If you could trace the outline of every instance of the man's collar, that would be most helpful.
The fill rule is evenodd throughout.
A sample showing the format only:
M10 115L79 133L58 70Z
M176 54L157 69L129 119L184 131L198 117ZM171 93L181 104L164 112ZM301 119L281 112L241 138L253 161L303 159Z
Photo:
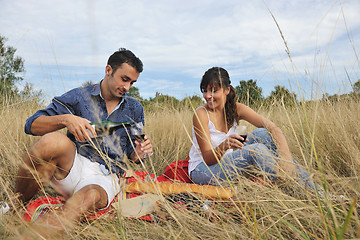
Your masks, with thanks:
M92 96L96 96L98 95L102 96L101 95L100 85L103 80L102 79L99 83L95 84L90 93Z
M103 81L102 79L99 83L95 84L93 89L91 91L91 95L94 96L99 96L103 99L104 99L101 94L101 89L100 87L102 81ZM125 93L122 98L120 102L120 104L124 102L128 96L127 93Z

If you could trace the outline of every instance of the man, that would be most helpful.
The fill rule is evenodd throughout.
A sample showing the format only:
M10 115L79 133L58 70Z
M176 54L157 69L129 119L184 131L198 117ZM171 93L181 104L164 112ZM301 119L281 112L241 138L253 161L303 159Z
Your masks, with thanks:
M119 191L119 178L125 173L125 165L122 160L124 153L132 161L138 163L147 154L152 153L151 141L145 135L145 141L140 143L131 134L128 127L116 130L114 134L105 137L91 138L91 134L96 137L96 132L90 123L106 120L117 122L144 123L144 113L142 105L137 101L125 94L137 80L143 69L142 61L130 51L122 48L111 55L108 60L104 78L100 83L70 90L59 97L55 97L50 105L46 108L37 112L26 121L25 132L29 134L43 136L34 145L24 157L24 163L19 170L15 187L15 192L19 201L24 202L30 200L41 187L50 182L56 191L68 199L55 218L51 213L41 217L38 221L61 231L73 225L85 212L106 208L111 202ZM56 131L67 127L67 136Z

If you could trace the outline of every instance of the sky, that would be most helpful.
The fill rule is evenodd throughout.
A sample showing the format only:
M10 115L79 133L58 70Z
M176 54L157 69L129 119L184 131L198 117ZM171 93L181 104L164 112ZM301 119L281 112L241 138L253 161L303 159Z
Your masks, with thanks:
M351 85L360 79L360 0L254 0L250 1L240 0L134 0L130 1L116 0L63 0L59 1L47 0L0 0L0 34L9 40L5 44L17 48L16 55L24 58L26 71L20 88L27 82L32 83L37 90L42 90L49 99L89 81L98 82L103 78L107 59L115 51L121 47L129 48L143 61L144 69L135 85L144 99L154 97L156 92L176 97L180 100L188 96L201 95L199 87L202 75L209 67L218 66L228 69L233 87L237 86L241 80L255 79L258 86L262 88L264 96L268 96L276 85L284 86L302 98L312 99L322 97L323 93L334 94L342 94L351 91Z

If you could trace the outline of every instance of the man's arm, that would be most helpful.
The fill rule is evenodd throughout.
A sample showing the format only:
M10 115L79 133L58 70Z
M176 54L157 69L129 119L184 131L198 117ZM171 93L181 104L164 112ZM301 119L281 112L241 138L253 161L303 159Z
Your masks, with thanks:
M66 115L60 115L50 116L42 115L37 118L33 121L31 125L30 130L33 135L41 136L53 131L56 131L66 127L65 122Z
M55 97L49 105L44 109L39 110L33 115L26 120L25 129L26 134L38 135L42 135L46 134L50 132L56 131L66 127L69 132L73 134L75 138L79 141L85 141L91 139L88 130L95 136L96 136L94 128L90 125L90 121L82 117L77 116L79 112L82 112L78 108L80 102L84 100L84 93L81 88L77 88L69 91L58 97Z
M61 115L48 116L44 115L40 116L33 121L30 129L32 134L41 136L47 133L59 130L65 127L73 134L78 141L85 141L90 138L89 134L87 130L90 130L94 136L96 135L95 131L91 125L90 126L90 121L84 118L70 114L65 114Z

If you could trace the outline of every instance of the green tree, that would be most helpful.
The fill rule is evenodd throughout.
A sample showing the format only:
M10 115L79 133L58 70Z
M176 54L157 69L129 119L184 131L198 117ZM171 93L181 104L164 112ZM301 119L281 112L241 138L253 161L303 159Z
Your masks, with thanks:
M137 87L133 86L132 86L127 93L132 97L138 99L142 100L142 98L140 96L139 89ZM85 82L80 86L84 87L89 85L93 85L94 83L92 81L89 81Z
M204 104L203 98L198 95L192 95L194 96L183 98L185 99L181 100L180 104L185 107L193 108L197 109L196 108Z
M165 104L163 103L169 104L173 106L178 106L179 102L179 100L172 96L166 95L167 94L162 94L158 92L156 92L155 98L149 100L158 104Z
M137 87L133 86L132 86L127 93L132 97L139 100L143 100L142 99L140 95L139 90Z
M26 82L26 83L23 89L19 94L21 100L34 101L41 104L42 102L43 104L43 98L44 94L42 90L35 90L33 84Z
M166 95L159 92L156 92L154 98L149 98L148 100L144 100L143 99L142 104L147 110L152 111L156 110L160 106L162 107L167 106L173 108L178 108L180 105L180 101L174 97L172 96Z
M268 104L279 103L284 103L284 105L289 106L293 105L297 100L297 96L295 93L291 92L286 88L283 86L278 85L274 87L275 90L271 92L267 100L270 103Z
M353 85L353 90L355 94L360 94L360 79L355 83Z
M12 96L18 94L18 90L15 84L23 80L22 74L25 72L24 64L24 60L20 57L15 55L16 49L10 46L6 46L5 44L7 40L6 38L0 35L0 96Z
M260 104L264 99L263 95L262 94L262 88L258 86L256 80L251 79L247 81L243 80L240 81L240 85L235 87L236 94L239 102L241 102L250 106L256 106Z

